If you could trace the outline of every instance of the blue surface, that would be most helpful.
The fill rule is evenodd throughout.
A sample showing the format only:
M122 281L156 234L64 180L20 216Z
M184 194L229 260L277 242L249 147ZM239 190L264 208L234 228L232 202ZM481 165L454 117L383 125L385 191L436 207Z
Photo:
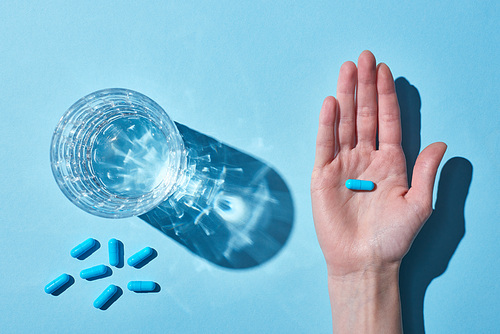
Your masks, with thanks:
M313 228L309 190L319 109L324 97L335 93L338 70L344 60L356 60L361 50L368 49L392 68L403 107L417 117L408 121L415 141L409 144L416 151L437 140L449 145L440 172L436 210L410 252L404 270L404 313L415 314L414 321L404 320L408 334L424 327L428 333L493 333L500 327L498 222L500 197L497 185L500 163L498 100L500 70L499 1L415 1L404 3L400 1L290 2L250 1L159 1L139 2L121 1L51 2L0 1L0 150L0 199L2 231L0 235L0 332L5 333L100 333L112 331L123 333L330 333L331 327L325 265ZM124 87L139 91L159 103L174 120L253 155L274 166L286 180L294 199L295 217L292 235L275 258L253 269L235 270L219 268L196 256L138 218L112 220L91 216L67 201L54 180L49 163L49 149L52 133L60 117L71 104L92 91L110 87ZM102 243L114 237L122 241L126 258L146 244L157 250L157 257L141 269L125 266L113 270L113 275L92 282L78 278L80 270L109 261L106 249L99 249L82 261L69 257L70 249L90 235ZM103 311L93 308L93 301L111 283L121 288L117 299ZM152 280L161 286L159 293L143 294L122 291L130 280ZM45 294L44 286L64 271L76 278L57 296ZM415 277L415 285L407 285Z

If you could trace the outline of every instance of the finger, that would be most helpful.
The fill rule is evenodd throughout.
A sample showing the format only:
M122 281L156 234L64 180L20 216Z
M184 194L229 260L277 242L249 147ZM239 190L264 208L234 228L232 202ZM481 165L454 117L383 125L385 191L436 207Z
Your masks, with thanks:
M415 205L417 212L423 221L427 219L432 212L432 199L434 182L438 167L447 148L446 144L441 142L437 142L426 147L418 156L414 167L411 187L405 197L407 200Z
M356 129L357 145L362 145L375 149L375 142L377 127L377 97L376 74L376 63L375 58L370 51L363 51L358 60L358 77L356 101L357 110L356 115Z
M355 92L357 80L357 70L356 65L352 62L345 62L341 67L337 87L337 94L339 114L338 116L339 120L338 133L340 149L352 149L355 145Z
M377 82L378 104L378 126L379 146L382 150L384 145L401 145L401 128L400 111L392 74L389 68L386 64L381 63L377 68Z
M336 152L336 148L335 127L336 117L337 101L331 95L324 100L320 113L319 120L319 125L316 143L316 151L315 166L323 166L333 160Z

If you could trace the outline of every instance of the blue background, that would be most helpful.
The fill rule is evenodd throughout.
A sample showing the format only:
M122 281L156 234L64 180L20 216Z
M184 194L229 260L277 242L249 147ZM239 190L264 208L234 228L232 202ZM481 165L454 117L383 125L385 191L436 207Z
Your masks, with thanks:
M392 68L395 78L403 77L418 90L421 101L421 148L435 141L445 141L449 147L443 161L459 156L473 165L472 180L465 204L465 235L456 239L443 273L424 288L423 313L427 333L493 333L500 327L499 276L499 128L499 6L497 1L321 1L197 1L84 1L80 2L56 1L0 1L0 209L0 333L157 332L190 333L326 333L332 331L324 261L314 233L309 192L318 114L324 96L335 94L338 70L343 61L356 60L361 50L368 49ZM290 186L295 205L294 231L280 253L267 263L250 270L237 271L218 268L197 257L139 219L107 220L83 212L66 199L53 180L49 162L49 149L52 132L65 110L80 97L108 86L134 89L154 99L177 121L264 160L277 169ZM114 236L125 244L125 257L147 245L156 249L159 255L141 270L124 266L105 279L89 282L79 279L79 270L107 261L107 241ZM124 288L124 293L106 312L92 308L92 302L110 282ZM102 248L83 262L69 257L71 248L88 237L99 239ZM59 296L46 295L43 286L64 271L75 277L75 283ZM156 280L163 289L157 294L131 294L124 286L131 279Z

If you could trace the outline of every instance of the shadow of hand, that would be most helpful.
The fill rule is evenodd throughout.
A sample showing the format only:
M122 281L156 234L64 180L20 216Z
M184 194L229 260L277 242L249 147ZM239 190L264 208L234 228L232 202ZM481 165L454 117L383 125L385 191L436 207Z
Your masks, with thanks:
M438 195L434 211L415 239L410 250L403 260L400 270L400 289L404 329L404 333L425 333L423 310L425 292L432 280L444 273L453 255L465 233L464 206L472 176L472 165L468 160L460 157L456 157L447 161L441 173L438 189Z
M439 181L435 209L415 239L409 251L402 262L400 270L400 290L404 333L408 334L419 333L425 333L423 310L425 292L432 280L444 273L453 255L465 233L464 207L472 177L472 165L466 158L456 157L447 161L442 169ZM400 105L403 136L402 145L405 153L407 165L408 180L410 184L414 164L420 149L420 111L421 103L418 90L404 78L399 78L395 81L398 100Z

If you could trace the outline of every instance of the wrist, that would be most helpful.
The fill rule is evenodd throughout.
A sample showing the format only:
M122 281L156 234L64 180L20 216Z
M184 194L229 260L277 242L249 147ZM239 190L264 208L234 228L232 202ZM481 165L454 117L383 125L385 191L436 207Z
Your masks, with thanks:
M348 280L363 281L372 281L381 279L383 277L387 278L390 277L398 276L401 263L401 261L396 261L384 263L378 263L374 261L366 264L360 264L354 267L350 265L350 269L346 266L332 265L327 265L327 271L329 282L340 282Z
M399 262L388 265L380 266L368 266L364 270L349 273L344 275L334 275L329 272L328 283L332 312L334 333L356 332L371 333L401 333L401 317L399 293Z

